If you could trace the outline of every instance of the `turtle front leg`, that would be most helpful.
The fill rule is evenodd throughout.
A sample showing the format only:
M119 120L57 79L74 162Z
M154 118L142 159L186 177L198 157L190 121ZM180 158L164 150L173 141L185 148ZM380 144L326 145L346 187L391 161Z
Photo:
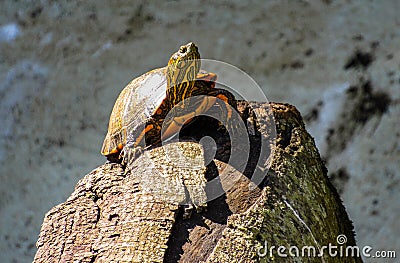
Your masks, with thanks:
M127 143L121 152L122 164L125 165L130 165L134 161L141 155L142 155L145 150L148 146L155 145L161 142L161 138L160 133L162 125L162 119L150 118L146 123L143 129L138 129L138 132L133 134L129 134L127 138Z
M134 161L142 155L144 151L144 148L140 146L136 147L133 147L125 146L121 152L122 160L121 164L125 167L130 167Z
M233 135L239 134L238 127L238 122L241 121L240 116L237 112L237 102L233 94L226 90L222 89L211 89L207 95L212 96L217 98L215 101L214 107L208 111L208 114L217 116L219 121L220 121L222 126L225 126L226 130ZM214 113L215 109L218 112Z
M229 132L233 134L237 133L237 129L236 129L239 116L236 111L237 109L237 104L234 95L226 90L222 89L210 89L205 92L198 89L195 91L202 91L197 93L193 92L190 97L186 98L173 108L166 117L166 124L162 136L163 139L170 137L181 129L184 124L188 122L196 116L207 115L218 119Z

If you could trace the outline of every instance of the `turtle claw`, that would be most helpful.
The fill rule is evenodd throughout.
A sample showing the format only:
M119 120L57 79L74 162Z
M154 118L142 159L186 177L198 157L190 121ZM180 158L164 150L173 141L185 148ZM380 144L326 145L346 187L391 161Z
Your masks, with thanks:
M228 133L230 137L235 137L242 136L244 132L240 128L239 122L243 120L239 119L237 114L236 113L231 116L227 118L226 113L221 108L220 113L221 111L220 121L221 119L218 129L219 132L224 132Z
M127 167L131 166L134 161L139 158L139 156L143 154L144 150L142 147L125 147L121 152L122 165L127 166Z

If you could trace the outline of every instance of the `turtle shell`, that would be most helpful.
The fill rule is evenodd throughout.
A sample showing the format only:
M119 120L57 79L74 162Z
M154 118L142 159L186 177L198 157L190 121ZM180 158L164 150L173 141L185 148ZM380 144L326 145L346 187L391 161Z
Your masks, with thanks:
M166 122L166 130L161 134L165 119L169 111L179 102L193 96L207 94L213 96L217 96L221 92L215 89L214 90L216 77L215 73L210 73L200 70L200 55L195 44L191 42L180 47L180 49L171 56L166 67L155 69L144 74L130 82L122 91L116 101L110 117L109 128L102 147L101 153L109 159L114 159L114 155L118 160L124 156L120 154L125 145L131 143L133 148L138 150L149 144L155 144L161 140L174 135L184 123L190 122L193 115L196 111L174 117ZM206 110L211 106L213 99L206 99L199 104L197 110Z
M126 143L127 135L133 131L140 130L140 127L145 125L146 121L153 115L156 113L166 96L167 82L166 71L166 67L152 70L132 80L122 91L117 99L111 114L107 133L102 148L101 153L106 156L120 152Z

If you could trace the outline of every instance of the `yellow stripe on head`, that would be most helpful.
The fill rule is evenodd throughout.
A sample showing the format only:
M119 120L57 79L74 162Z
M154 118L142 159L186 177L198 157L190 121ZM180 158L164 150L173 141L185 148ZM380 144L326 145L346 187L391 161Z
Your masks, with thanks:
M168 63L167 70L167 76L168 84L167 88L170 88L181 83L194 80L196 76L200 69L201 64L200 59L200 55L197 46L191 42L187 44L182 46L177 52L172 55Z

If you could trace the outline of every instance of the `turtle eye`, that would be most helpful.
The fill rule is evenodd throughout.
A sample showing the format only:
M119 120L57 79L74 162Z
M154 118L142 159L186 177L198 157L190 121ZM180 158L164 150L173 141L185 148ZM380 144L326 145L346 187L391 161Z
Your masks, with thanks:
M182 53L186 53L187 49L187 47L185 46L181 46L179 52Z

